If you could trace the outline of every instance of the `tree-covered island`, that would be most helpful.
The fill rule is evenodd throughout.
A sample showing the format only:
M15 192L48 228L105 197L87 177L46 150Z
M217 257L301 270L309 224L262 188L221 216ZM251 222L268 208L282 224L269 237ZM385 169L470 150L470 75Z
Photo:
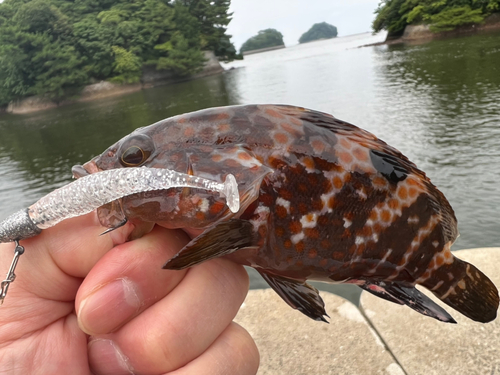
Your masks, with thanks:
M316 23L306 32L299 38L299 43L305 43L316 40L323 39L328 39L332 38L337 37L338 32L336 27L332 25L325 22L320 23Z
M274 29L271 28L259 31L257 35L250 38L242 45L240 49L240 53L255 50L272 47L280 46L284 46L283 35L278 31Z
M35 95L39 95L57 101L77 93L85 85L103 80L121 83L139 82L143 65L152 65L159 69L166 69L178 76L186 76L197 72L202 68L204 60L203 50L212 50L220 60L229 61L235 58L236 51L225 30L232 17L228 10L231 0L5 0L0 6L0 108L13 100Z
M393 36L401 35L407 25L422 24L429 24L430 30L435 32L452 30L459 26L482 23L486 17L495 12L500 12L500 0L382 0L375 12L376 18L372 25L374 31L377 32L385 29Z

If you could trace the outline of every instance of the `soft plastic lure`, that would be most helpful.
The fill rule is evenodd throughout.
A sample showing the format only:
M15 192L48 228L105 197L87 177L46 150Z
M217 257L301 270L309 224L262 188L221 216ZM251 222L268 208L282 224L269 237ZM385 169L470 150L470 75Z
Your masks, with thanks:
M8 287L15 277L14 271L19 257L24 251L18 241L38 235L44 229L49 228L66 219L86 214L106 204L127 196L140 193L183 187L201 189L216 192L225 199L230 210L235 214L239 209L239 195L237 183L233 175L229 174L223 183L208 179L177 172L169 169L149 168L144 167L140 168L114 169L88 175L58 189L45 196L28 208L18 211L0 223L0 242L16 242L15 256L6 279L1 283L0 298L0 304L2 304L7 292Z

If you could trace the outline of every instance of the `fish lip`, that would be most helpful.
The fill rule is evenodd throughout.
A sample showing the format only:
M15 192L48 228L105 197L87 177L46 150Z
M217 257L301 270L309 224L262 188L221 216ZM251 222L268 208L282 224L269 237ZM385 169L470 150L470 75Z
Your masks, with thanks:
M80 178L88 175L94 173L102 171L97 165L95 160L93 159L88 162L82 165L76 165L72 167L72 172L74 177L76 178Z

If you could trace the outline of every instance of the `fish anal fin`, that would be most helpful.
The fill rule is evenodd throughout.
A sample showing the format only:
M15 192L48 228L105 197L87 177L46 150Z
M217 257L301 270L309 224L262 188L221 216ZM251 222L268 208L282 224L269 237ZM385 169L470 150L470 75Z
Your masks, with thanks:
M314 320L328 323L324 316L328 317L324 308L324 303L317 289L305 282L268 273L262 270L256 269L271 287L288 305Z
M179 270L187 268L211 259L226 255L240 249L255 246L255 237L253 233L253 226L248 220L232 219L231 220L219 222L191 241L163 266L164 269Z
M374 295L381 298L398 304L405 305L422 314L436 319L440 321L451 323L456 323L456 321L441 307L420 291L411 285L403 285L402 283L378 281L372 281L359 286Z

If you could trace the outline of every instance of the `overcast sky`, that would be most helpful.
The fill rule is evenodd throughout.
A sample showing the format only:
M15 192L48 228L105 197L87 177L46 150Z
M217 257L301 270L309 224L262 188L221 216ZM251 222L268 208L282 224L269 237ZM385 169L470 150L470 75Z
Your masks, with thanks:
M282 33L287 46L297 44L299 37L315 23L326 22L337 27L339 36L343 36L371 31L371 23L374 18L374 12L380 0L231 0L230 11L234 13L233 18L228 28L228 34L232 36L232 41L238 50L247 39L257 34L259 30L270 28L276 29Z

